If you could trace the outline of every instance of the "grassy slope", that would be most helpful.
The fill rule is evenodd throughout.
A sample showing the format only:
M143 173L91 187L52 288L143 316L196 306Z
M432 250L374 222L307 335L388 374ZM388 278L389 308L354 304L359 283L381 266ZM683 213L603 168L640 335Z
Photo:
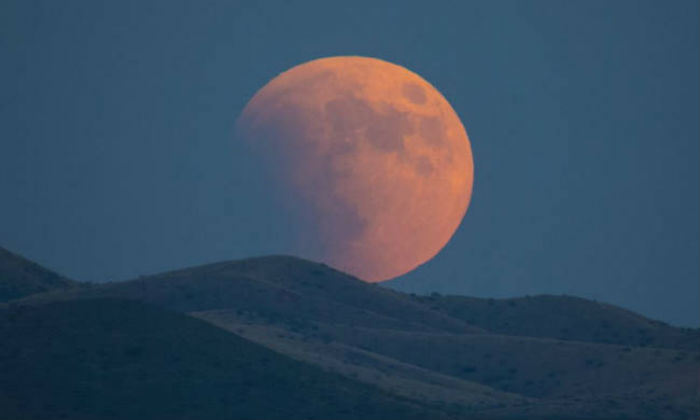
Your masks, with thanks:
M443 331L477 333L483 331L455 318L430 309L405 294L362 282L355 278L325 266L296 258L282 256L278 257L267 257L213 264L146 277L124 282L110 284L77 293L86 296L114 296L146 301L179 311L186 312L234 308L240 310L254 311L272 321L279 320L303 322L318 320L340 324L429 331Z
M113 296L142 300L184 312L194 312L199 317L287 355L380 387L394 394L447 404L453 412L472 413L477 408L479 417L512 418L614 418L633 417L656 418L696 418L700 412L698 393L698 331L673 328L610 305L575 298L546 296L531 298L496 300L455 297L416 297L365 283L323 265L288 257L266 257L202 266L94 288L26 299L27 303L62 298Z
M649 348L493 334L458 334L340 326L333 324L316 324L307 329L282 323L271 324L263 320L247 319L229 311L209 311L196 315L278 351L375 384L392 392L400 393L403 380L408 378L436 385L435 373L461 381L459 385L464 394L459 398L454 398L438 388L431 389L414 387L419 399L457 404L474 409L477 417L570 418L670 418L696 418L700 413L699 387L700 355L696 352L657 348ZM393 365L375 361L379 356L432 373L408 375ZM375 376L363 377L362 367L374 367ZM528 397L527 401L515 398L513 394ZM486 389L474 388L474 384L482 384ZM359 358L357 352L366 352Z
M454 317L497 334L551 338L646 347L658 347L692 351L700 350L700 335L697 329L685 329L673 327L661 322L652 320L615 306L575 297L543 295L530 297L505 299L483 299L460 296L434 296L416 297L418 301Z
M635 388L641 384L657 384L672 381L697 381L697 374L700 370L700 356L696 353L664 349L642 348L537 338L490 335L465 335L406 332L369 329L341 329L329 326L337 340L409 363L456 377L487 384L496 388L533 397L559 397L566 396L616 393ZM697 382L688 392L694 394L699 391Z
M193 313L193 315L262 345L299 360L305 361L363 382L371 384L394 394L441 406L451 406L458 405L471 411L508 405L522 405L527 399L511 393L501 392L475 382L452 376L404 362L333 339L333 333L318 329L301 329L298 325L280 324L275 325L247 314L240 314L235 311L218 310Z
M0 248L0 302L3 302L28 296L33 294L60 289L69 289L78 286L78 283L65 278L52 271L38 265L1 247Z
M197 319L135 302L115 299L85 299L27 306L13 305L0 310L0 400L0 418L281 418L428 418L441 414L387 395L375 389L287 358Z

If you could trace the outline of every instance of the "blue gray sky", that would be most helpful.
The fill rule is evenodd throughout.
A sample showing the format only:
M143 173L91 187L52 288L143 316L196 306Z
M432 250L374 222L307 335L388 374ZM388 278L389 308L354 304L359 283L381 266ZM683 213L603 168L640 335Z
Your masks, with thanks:
M700 325L699 26L698 1L395 1L391 2L171 1L5 1L0 6L0 245L76 279L88 281L117 280L197 264L276 252L275 240L255 228L280 215L264 205L240 171L249 161L233 142L234 121L250 97L271 78L296 64L328 55L357 55L377 57L408 67L436 86L452 104L470 134L475 164L474 194L467 216L447 247L433 261L388 284L406 291L452 293L496 297L546 293L576 295L613 303L665 321L688 326Z

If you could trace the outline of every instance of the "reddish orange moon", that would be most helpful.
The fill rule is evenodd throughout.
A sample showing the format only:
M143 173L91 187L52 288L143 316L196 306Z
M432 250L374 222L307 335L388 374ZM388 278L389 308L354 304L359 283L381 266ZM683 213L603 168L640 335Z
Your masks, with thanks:
M470 202L473 180L473 161L470 143L464 127L455 111L439 91L420 76L404 67L374 58L351 56L337 56L310 61L294 67L278 75L257 92L244 109L237 123L238 130L255 151L269 155L265 164L278 174L276 178L290 193L289 198L301 202L310 224L298 254L302 257L324 262L368 282L381 282L404 274L431 259L446 245L462 221Z

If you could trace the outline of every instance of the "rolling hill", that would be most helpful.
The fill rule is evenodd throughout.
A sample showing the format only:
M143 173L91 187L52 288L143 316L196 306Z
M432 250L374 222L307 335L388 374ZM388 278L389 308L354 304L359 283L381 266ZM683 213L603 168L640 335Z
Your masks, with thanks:
M148 419L165 418L239 419L382 418L409 418L446 417L442 413L384 393L374 388L290 359L195 318L129 300L111 299L80 299L27 306L13 305L0 309L0 334L4 339L0 347L0 418L33 419L62 418Z
M0 302L3 302L43 292L54 290L63 290L78 287L79 283L68 279L54 272L9 251L0 246Z
M106 284L100 287L77 291L65 296L113 296L140 300L183 312L187 312L234 308L238 310L254 312L272 321L281 320L290 323L321 321L359 326L393 328L428 331L447 331L465 333L478 333L484 330L471 326L463 321L434 310L402 293L364 282L324 265L286 256L270 256L237 261L218 263L139 278L130 281Z
M658 347L692 351L700 350L700 334L695 330L687 328L676 328L659 321L651 320L640 315L616 306L571 296L560 296L544 295L520 298L500 299L483 299L461 296L446 296L435 295L416 297L419 301L449 315L494 333L509 335L550 338L645 347Z
M691 418L700 417L700 333L696 330L678 328L648 319L618 307L578 298L562 296L539 296L514 299L480 299L457 296L414 296L361 281L324 265L286 256L272 256L200 266L117 283L36 295L9 302L5 307L28 307L111 299L137 301L199 319L221 332L271 350L280 356L334 375L358 386L367 387L416 409L433 411L440 415L457 418Z

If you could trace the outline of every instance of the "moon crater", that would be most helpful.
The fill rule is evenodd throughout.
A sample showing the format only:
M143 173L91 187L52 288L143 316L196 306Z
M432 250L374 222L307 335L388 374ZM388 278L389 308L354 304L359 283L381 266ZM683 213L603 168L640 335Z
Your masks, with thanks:
M418 85L414 83L405 83L402 88L403 95L413 103L419 105L426 103L426 96L422 88Z

